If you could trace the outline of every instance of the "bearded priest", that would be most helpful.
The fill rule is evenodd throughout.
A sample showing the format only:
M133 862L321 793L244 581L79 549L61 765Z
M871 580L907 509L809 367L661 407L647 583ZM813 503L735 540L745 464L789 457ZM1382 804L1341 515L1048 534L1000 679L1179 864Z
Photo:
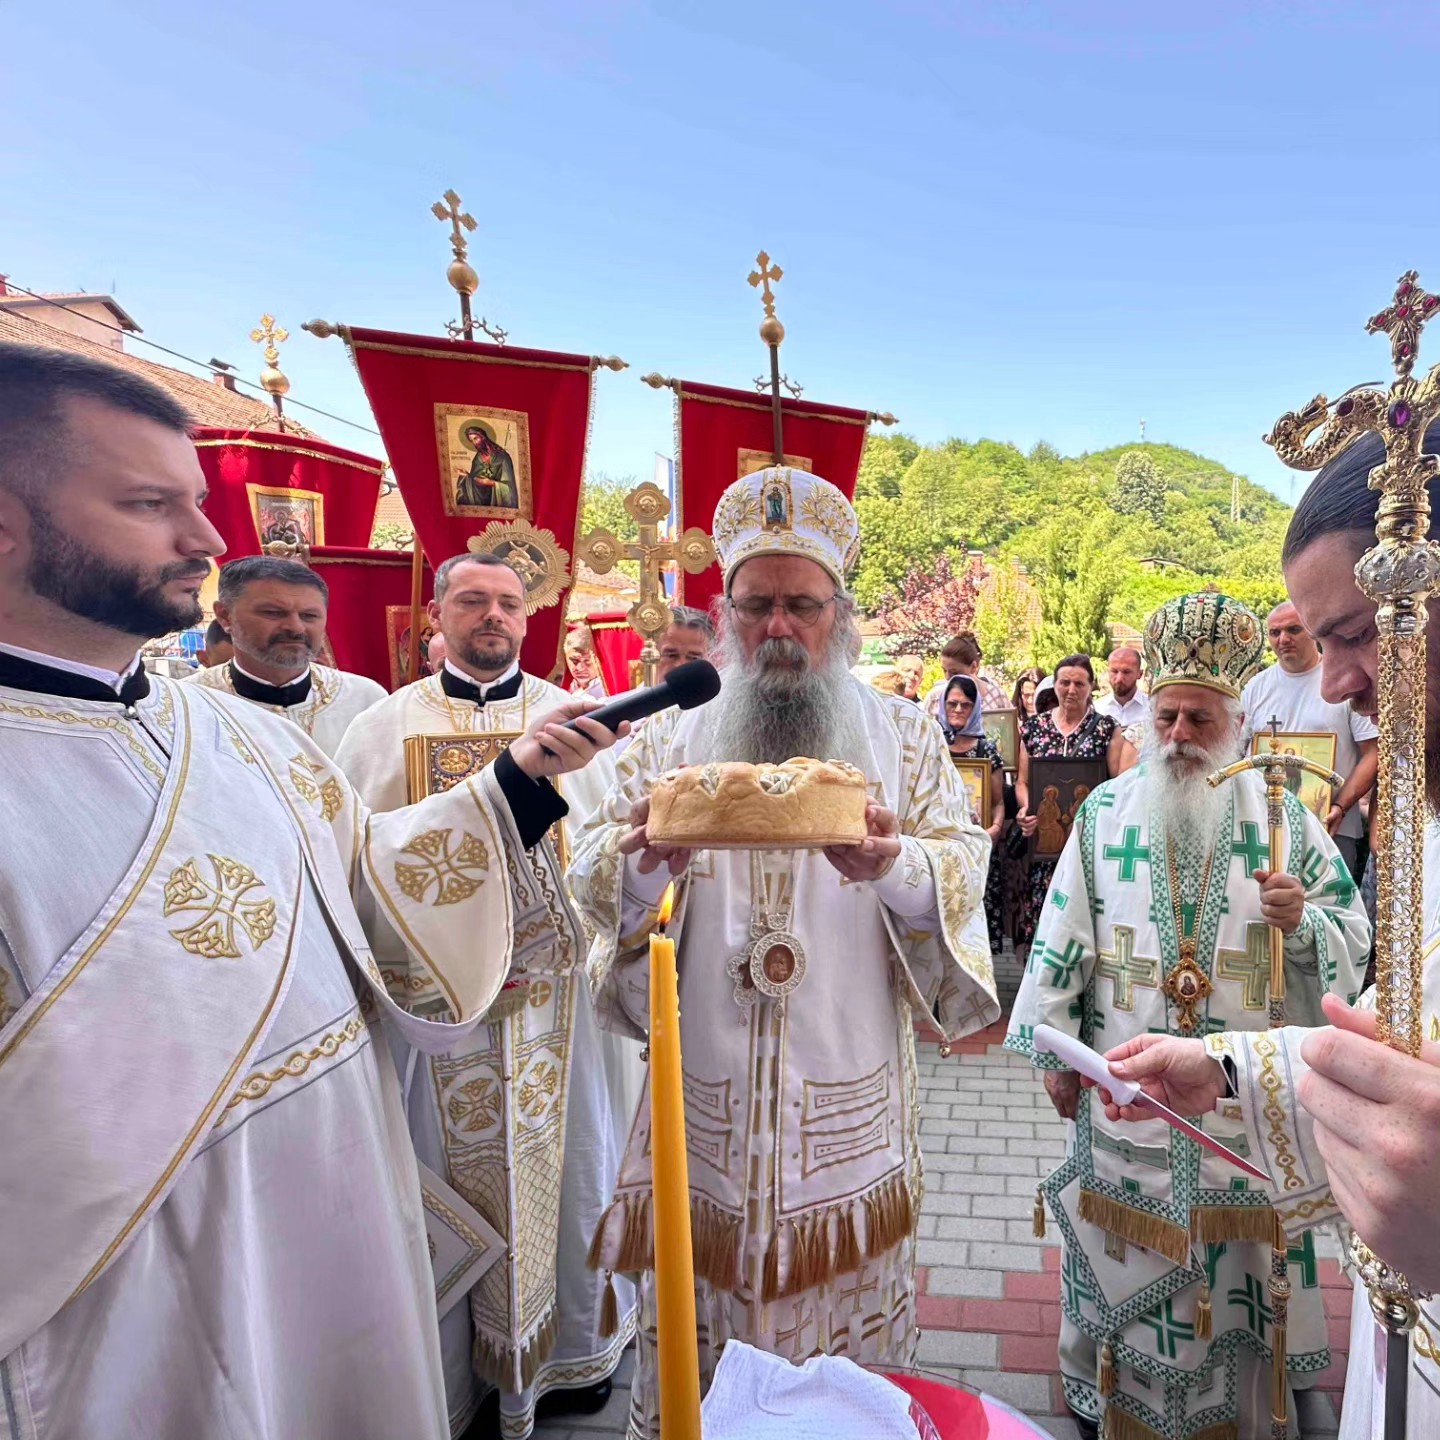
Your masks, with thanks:
M610 1289L586 1264L590 1236L616 1179L623 1119L614 1113L602 1042L579 967L584 955L578 947L553 985L499 998L487 1025L447 1055L410 1057L406 1066L405 1102L417 1151L506 1237L507 1255L441 1323L452 1434L464 1432L486 1387L496 1387L505 1436L529 1436L541 1398L558 1389L551 1405L585 1411L601 1408L635 1324L634 1286L620 1280ZM336 760L367 803L380 812L400 810L408 800L405 739L417 735L489 737L495 755L537 720L572 702L564 690L521 671L519 656L527 625L525 585L514 569L494 555L465 552L439 565L429 619L444 637L446 656L441 673L402 688L360 717L347 734ZM573 776L564 793L572 815L582 817L599 804L610 772L607 768ZM574 917L565 892L536 875L529 877L556 914ZM538 847L555 868L569 829ZM623 1063L643 1069L637 1044Z
M321 576L298 560L263 555L237 559L221 567L215 619L228 632L234 648L232 659L209 667L188 678L275 711L303 729L327 755L334 756L352 719L386 697L385 689L367 677L315 663L323 647L328 616L328 587Z
M106 1435L445 1439L448 1429L436 1312L498 1260L505 1242L451 1187L420 1173L401 1110L388 1030L420 1049L443 1052L482 1023L507 982L521 995L551 986L580 941L567 913L544 902L560 880L539 840L565 807L545 777L585 764L613 740L594 720L539 725L475 780L393 815L371 816L324 752L295 726L214 689L147 676L136 647L199 620L198 591L223 543L204 513L205 483L181 408L167 393L128 371L71 354L0 344L0 834L7 844L0 874L0 1391L5 1435L69 1440Z
M910 703L874 691L848 674L858 629L843 580L859 546L855 512L835 485L804 471L776 466L735 482L717 505L712 531L725 573L717 657L725 680L720 698L700 710L663 712L646 722L616 763L617 781L577 845L570 883L594 935L589 966L602 1025L642 1038L648 1029L648 939L664 887L674 878L680 902L669 933L677 937L700 1359L707 1385L723 1344L733 1337L798 1362L819 1351L900 1367L915 1358L914 1232L923 1194L912 1021L936 1008L941 1029L954 1038L999 1017L982 906L990 840L972 822L938 728ZM851 762L869 778L868 839L823 851L667 850L647 837L648 786L670 769L716 760L766 763L803 756ZM641 1272L641 1324L630 1436L659 1436L648 1094L632 1124L616 1196L596 1234L592 1262L610 1272ZM749 983L759 937L783 929L804 958L775 997Z
M1225 595L1209 592L1175 598L1149 618L1144 632L1153 711L1140 766L1096 787L1081 807L1049 891L1004 1047L1031 1057L1059 1114L1076 1122L1068 1159L1039 1187L1037 1220L1047 1199L1062 1232L1063 1291L1060 1366L1065 1395L1084 1433L1169 1440L1228 1434L1240 1440L1269 1440L1272 1319L1265 1295L1276 1223L1266 1194L1237 1169L1154 1118L1140 1125L1109 1120L1073 1071L1032 1045L1034 1026L1043 1022L1104 1050L1146 1031L1200 1036L1219 1031L1260 1031L1269 1023L1269 926L1283 930L1287 1007L1314 1014L1326 992L1350 999L1361 989L1371 932L1348 871L1324 825L1291 794L1285 797L1284 871L1268 872L1266 787L1256 771L1248 769L1215 790L1206 777L1241 756L1241 689L1260 664L1264 631L1254 613ZM1308 1241L1292 1251L1287 1366L1295 1389L1327 1366L1326 1328L1313 1251ZM1203 1127L1243 1157L1249 1152L1239 1119L1206 1115Z

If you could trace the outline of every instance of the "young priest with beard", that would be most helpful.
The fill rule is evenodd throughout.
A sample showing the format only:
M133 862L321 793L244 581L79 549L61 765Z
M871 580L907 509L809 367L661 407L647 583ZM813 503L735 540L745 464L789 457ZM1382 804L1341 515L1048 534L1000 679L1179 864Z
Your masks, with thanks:
M676 880L682 1045L687 1079L692 1218L701 1367L707 1384L723 1343L733 1337L799 1362L818 1351L901 1368L913 1360L916 1340L913 1237L922 1195L912 1018L935 1004L941 1027L953 1037L982 1027L999 1016L981 903L991 842L973 823L938 728L912 703L875 692L848 674L856 632L853 605L842 584L858 538L854 511L834 485L803 471L778 467L736 481L718 502L713 529L725 576L717 656L725 688L707 707L651 717L616 762L617 782L583 832L569 876L594 935L589 968L602 1024L642 1039L648 1029L648 938L664 886ZM782 762L799 756L850 761L869 779L868 839L822 851L678 851L650 843L648 785L667 770L714 761ZM648 1104L640 1103L614 1198L596 1235L592 1260L609 1271L641 1271L642 1315L629 1435L659 1435ZM778 998L749 984L751 959L771 960L760 937L780 930L800 948Z
M0 1390L7 1433L67 1440L124 1433L170 1440L223 1435L441 1440L448 1434L431 1252L466 1271L494 1260L502 1243L452 1190L420 1175L400 1107L388 1031L423 1049L443 1050L477 1027L504 984L542 983L579 937L539 896L534 867L560 884L537 842L565 807L544 777L581 766L613 741L603 726L539 724L479 779L395 815L372 816L322 750L283 720L208 688L146 676L136 652L142 642L197 622L199 587L224 543L204 515L205 484L181 409L166 392L117 367L57 352L0 345L0 876ZM489 873L441 908L437 836L485 850Z
M1291 795L1285 801L1286 873L1269 873L1265 784L1254 770L1212 789L1206 776L1240 757L1241 687L1258 666L1264 644L1261 623L1247 608L1222 594L1200 593L1174 599L1150 618L1144 631L1154 713L1139 766L1097 787L1083 804L1052 881L1005 1045L1031 1057L1059 1114L1077 1123L1069 1156L1039 1188L1061 1227L1065 1277L1059 1363L1067 1401L1087 1432L1191 1438L1227 1425L1239 1440L1269 1440L1272 1320L1253 1297L1265 1295L1275 1220L1263 1197L1249 1192L1243 1174L1155 1119L1129 1126L1107 1119L1073 1072L1031 1042L1041 1022L1104 1048L1147 1031L1201 1035L1217 1030L1261 1030L1268 1023L1269 925L1285 933L1287 1005L1312 1014L1324 992L1352 998L1361 983L1371 933L1349 874L1324 826ZM1294 1385L1328 1364L1325 1319L1310 1257L1298 1255L1290 1270L1293 1287L1287 1362ZM1205 1126L1243 1154L1240 1124L1213 1117Z
M566 974L518 1007L509 991L500 997L485 1027L443 1057L417 1056L408 1064L407 1107L417 1152L471 1202L506 1239L507 1255L441 1322L453 1433L464 1431L486 1389L497 1388L506 1434L529 1435L540 1400L555 1390L549 1408L598 1410L634 1327L633 1287L618 1277L611 1288L614 1317L607 1325L606 1281L586 1265L590 1234L614 1183L625 1116L616 1115L612 1096L639 1087L640 1045L606 1046L598 1033L585 980L574 972L585 957L579 946L567 955ZM405 738L416 735L493 736L496 753L539 718L571 706L567 692L521 670L520 655L527 628L524 584L514 569L494 555L467 552L444 561L436 571L430 619L444 637L446 657L439 673L402 688L357 718L336 758L363 799L377 811L397 811L408 802ZM608 763L562 784L573 820L597 808L610 774ZM554 911L574 917L563 887L539 887ZM558 868L557 848L549 837L539 847Z
M328 617L328 587L319 575L301 562L276 556L250 556L221 566L215 616L228 632L235 652L228 661L212 665L192 678L199 684L215 688L277 712L306 732L327 755L334 755L352 719L385 697L385 689L367 677L315 663L323 647Z

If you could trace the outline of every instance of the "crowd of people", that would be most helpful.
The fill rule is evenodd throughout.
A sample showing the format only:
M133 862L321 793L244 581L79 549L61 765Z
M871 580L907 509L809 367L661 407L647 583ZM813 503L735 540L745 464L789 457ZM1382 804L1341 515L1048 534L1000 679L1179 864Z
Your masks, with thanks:
M1375 522L1365 441L1322 474L1294 516L1284 558L1291 597L1265 620L1214 591L1176 597L1107 659L1105 692L1084 653L1000 681L969 632L948 641L926 691L927 656L901 656L884 688L855 678L861 635L846 583L859 536L854 509L826 479L782 466L736 480L714 530L724 592L710 613L677 606L659 643L660 672L708 656L725 678L719 699L612 732L588 716L607 691L592 632L571 629L564 686L524 672L525 584L501 558L465 551L435 568L433 674L393 692L321 662L330 597L303 562L266 555L224 561L182 408L145 380L96 361L0 346L0 699L7 857L0 871L0 1392L8 1435L526 1437L544 1409L602 1406L623 1350L637 1348L629 1435L660 1435L648 1083L649 938L674 887L698 1346L704 1383L732 1340L798 1363L819 1352L893 1370L916 1360L915 1234L924 1192L914 1021L955 1039L1000 1021L995 960L1012 952L1023 973L1006 1034L1072 1128L1066 1158L1035 1198L1060 1229L1065 1285L1058 1370L1083 1433L1183 1440L1271 1435L1275 1316L1263 1302L1277 1217L1291 1237L1287 1385L1298 1390L1327 1364L1312 1227L1344 1214L1388 1257L1430 1285L1440 1065L1382 1050L1355 1004L1372 954L1372 921L1362 897L1376 759L1373 605L1346 579ZM680 850L649 833L650 787L677 767L841 759L867 778L866 839L819 850ZM1102 1050L1272 1178L1263 1188L1147 1113L1092 1092L1035 1039L1041 1024ZM1287 794L1282 862L1272 868L1262 781L1207 782L1268 732L1322 743L1345 783L1319 801ZM146 674L138 648L201 619L198 592L218 559L219 593L198 672L186 683ZM1274 1032L1270 932L1282 935L1288 1029ZM1346 1435L1369 1434L1371 1375L1352 1376ZM1415 1413L1440 1416L1422 1369ZM1378 1173L1360 1136L1381 1137Z

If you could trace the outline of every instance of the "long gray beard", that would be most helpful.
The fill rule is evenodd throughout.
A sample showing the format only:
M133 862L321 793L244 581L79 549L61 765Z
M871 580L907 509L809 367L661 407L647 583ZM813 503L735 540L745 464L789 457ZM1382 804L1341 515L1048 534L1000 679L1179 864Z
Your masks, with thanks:
M762 642L752 657L744 657L733 636L725 636L714 658L723 671L723 691L706 713L703 733L706 758L753 763L780 763L796 757L843 760L863 769L869 768L860 705L849 669L849 629L838 623L824 657L815 662L793 639L772 639Z
M1238 726L1229 739L1209 749L1187 742L1180 745L1160 743L1153 730L1147 731L1141 751L1153 813L1163 816L1167 834L1208 848L1216 844L1226 805L1225 787L1212 788L1205 777L1239 758Z

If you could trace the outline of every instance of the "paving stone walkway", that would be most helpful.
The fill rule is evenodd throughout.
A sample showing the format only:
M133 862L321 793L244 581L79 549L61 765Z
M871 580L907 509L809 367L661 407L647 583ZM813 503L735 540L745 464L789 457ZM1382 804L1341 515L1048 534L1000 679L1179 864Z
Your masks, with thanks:
M923 1031L918 1038L922 1146L926 1165L926 1195L918 1231L919 1361L925 1372L981 1390L1020 1408L1059 1440L1076 1440L1078 1432L1064 1405L1057 1370L1061 1256L1053 1221L1044 1240L1033 1235L1035 1184L1064 1158L1065 1132L1029 1062L1001 1050L1004 1022L959 1043L948 1058L940 1058L938 1036ZM1328 1237L1317 1249L1334 1363L1309 1394L1299 1397L1297 1411L1303 1440L1335 1435L1347 1344L1351 1294ZM594 1417L567 1417L542 1424L536 1432L549 1440L593 1440L624 1435L632 1357L627 1355L607 1409ZM998 964L1002 1000L1008 1005L1018 984L1018 970L1008 953Z

